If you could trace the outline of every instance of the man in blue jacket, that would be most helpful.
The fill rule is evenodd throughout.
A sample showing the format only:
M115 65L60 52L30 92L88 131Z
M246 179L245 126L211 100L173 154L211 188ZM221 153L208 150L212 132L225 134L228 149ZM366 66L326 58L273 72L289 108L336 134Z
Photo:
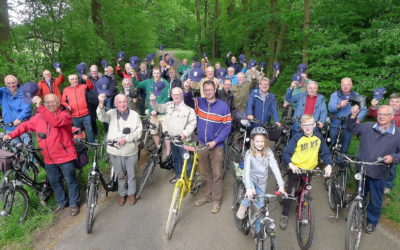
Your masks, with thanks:
M250 92L250 96L247 102L246 108L246 112L247 118L251 121L255 119L259 120L262 123L269 123L272 117L276 125L281 126L278 113L278 108L275 96L271 93L268 92L270 85L270 81L267 77L262 77L259 82L259 89L254 89ZM252 122L252 127L256 127L261 125Z
M319 128L322 128L326 120L327 114L327 109L324 96L318 94L318 83L314 81L310 81L307 85L307 92L294 95L292 94L293 90L292 86L287 90L285 99L289 102L296 104L296 108L294 112L293 117L295 121L292 128L296 133L300 131L299 121L300 117L304 114L313 115L314 118Z
M4 80L6 87L0 88L0 104L2 108L2 115L4 123L11 123L15 126L9 127L4 127L6 134L8 134L16 128L21 122L30 118L31 114L31 108L30 104L24 101L24 97L22 92L22 88L19 88L16 76L11 75L7 75ZM23 141L24 144L29 144L30 138L27 134L23 134L18 138L15 139L15 142Z
M367 225L364 230L368 233L372 233L375 229L380 217L382 208L385 183L389 176L392 167L400 162L400 130L393 124L394 112L391 106L385 105L379 107L377 114L377 122L368 122L361 124L357 123L357 118L360 111L358 105L352 106L350 118L346 122L348 129L354 134L360 136L360 147L357 156L360 161L374 162L380 157L384 157L384 162L390 166L368 166L366 170L366 176L364 198L370 193L369 202L367 208Z
M215 214L219 212L221 205L222 192L223 186L222 184L223 168L222 164L223 162L224 142L231 130L231 115L228 105L215 97L216 87L214 81L204 81L203 88L205 98L200 98L194 99L195 111L198 117L197 122L197 127L199 143L199 147L201 148L208 144L208 149L199 152L199 160L200 172L203 182L204 197L195 202L195 206L201 206L209 202L213 202L211 213Z
M329 134L331 140L330 142L333 146L336 142L340 127L342 127L342 137L340 142L341 146L341 152L346 153L350 144L352 136L351 132L347 128L343 120L348 117L351 113L351 108L350 101L359 94L352 90L352 79L347 77L346 77L341 80L341 89L331 95L328 106L328 109L331 115L331 123L330 127ZM357 123L361 122L364 118L367 112L366 107L362 107L360 111L357 116Z

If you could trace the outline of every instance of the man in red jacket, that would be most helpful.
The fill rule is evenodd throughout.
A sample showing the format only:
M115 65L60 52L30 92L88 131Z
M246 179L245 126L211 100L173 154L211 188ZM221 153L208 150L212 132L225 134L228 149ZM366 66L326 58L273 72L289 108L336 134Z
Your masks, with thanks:
M91 90L95 87L94 86L90 79L85 75L82 75L82 79L86 81L86 84L78 84L78 75L69 75L68 79L70 83L70 86L64 89L63 92L61 104L68 110L71 112L73 126L81 128L84 127L86 132L88 141L90 142L94 142L94 136L92 127L91 122L86 95L86 91Z
M7 140L15 138L28 131L33 132L47 134L45 139L37 137L38 144L42 151L45 164L45 168L49 179L50 184L55 194L58 205L53 211L56 213L60 211L69 204L71 208L71 216L76 216L79 212L79 184L75 172L75 160L77 156L73 142L72 135L72 118L68 111L61 111L59 98L54 94L48 94L44 99L44 105L43 107L41 97L35 96L32 101L37 106L37 114L28 121L22 123L13 131L9 135L4 135L3 140ZM62 180L62 175L68 186L68 197L64 190L64 186Z
M51 71L47 70L47 69L43 71L43 78L38 82L39 90L37 94L38 96L45 97L47 94L52 93L56 95L60 100L61 98L61 92L59 88L59 87L64 81L64 76L61 70L61 68L56 68L56 72L60 75L56 78L52 77Z

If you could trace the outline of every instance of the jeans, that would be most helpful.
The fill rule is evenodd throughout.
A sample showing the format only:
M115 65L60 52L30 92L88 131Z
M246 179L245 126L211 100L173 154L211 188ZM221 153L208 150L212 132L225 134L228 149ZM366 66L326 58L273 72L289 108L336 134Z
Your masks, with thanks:
M73 126L76 127L80 128L84 127L86 132L88 142L94 142L94 136L91 123L91 118L89 114L88 115L81 117L74 117L72 118Z
M258 209L259 209L264 206L264 197L257 199L257 201L255 203ZM255 187L256 195L263 195L266 193L258 187L258 186L253 183L254 187ZM251 206L251 203L249 199L245 198L244 198L241 204L242 205L248 208L249 207ZM255 222L255 226L256 232L259 232L260 230L260 219L259 219Z
M57 203L61 206L67 206L68 203L70 207L75 207L79 205L80 198L79 189L79 184L76 176L75 169L75 161L69 161L69 162L58 164L45 164L45 167L51 187L54 191ZM69 198L68 199L64 189L64 187L62 178L63 176L67 184L68 190L68 194Z
M344 128L343 130L342 128L342 137L340 142L339 142L341 145L341 152L343 153L347 153L348 149L349 146L352 138L352 134L348 129ZM329 135L330 139L331 139L330 144L333 145L335 144L339 133L339 128L333 127L331 127L329 131Z
M177 178L179 178L181 177L182 169L184 161L183 155L186 151L184 148L176 146L172 143L171 142L172 160L172 164L174 168L175 173ZM186 175L187 173L187 177L191 177L190 176L192 165L192 160L193 158L192 157L187 160L187 167L186 165L187 170Z
M397 164L392 166L389 178L385 181L385 188L387 188L392 189L393 187L394 180L396 179L396 171L397 171L396 169L398 165Z
M377 224L380 217L383 204L384 189L385 183L386 180L376 179L371 178L367 176L366 179L365 183L364 198L367 197L368 193L370 193L370 198L369 203L367 207L368 223L375 225Z

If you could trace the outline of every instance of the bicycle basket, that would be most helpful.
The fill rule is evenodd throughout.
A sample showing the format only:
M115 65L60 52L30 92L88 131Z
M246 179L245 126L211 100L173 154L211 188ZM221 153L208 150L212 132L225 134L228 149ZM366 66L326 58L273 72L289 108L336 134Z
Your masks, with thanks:
M12 168L12 162L15 156L13 153L7 151L1 150L0 151L0 171L2 171L4 172Z
M281 136L282 132L282 127L272 127L274 128L269 128L267 129L268 135L269 140L272 141L278 141Z
M76 168L80 169L81 168L85 166L89 161L88 147L82 142L75 140L74 143L75 149L77 153L76 166Z

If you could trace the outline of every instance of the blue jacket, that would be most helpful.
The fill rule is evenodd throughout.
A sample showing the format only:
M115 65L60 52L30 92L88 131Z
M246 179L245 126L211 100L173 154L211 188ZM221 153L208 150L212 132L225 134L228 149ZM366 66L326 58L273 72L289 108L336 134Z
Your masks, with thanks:
M292 90L289 88L286 93L286 97L285 98L288 102L293 103L297 105L293 115L293 118L299 119L304 113L305 106L306 102L307 92L303 93L300 93L296 95L292 96ZM315 106L313 115L315 119L316 122L320 122L325 123L327 116L327 109L324 96L318 94ZM292 127L295 131L299 131L300 129L299 124L300 126L298 119L293 125L293 127Z
M272 93L268 93L264 99L261 96L260 91L258 88L251 90L249 98L247 102L246 109L246 115L253 115L255 118L263 123L269 123L272 115L275 122L280 122L278 113L278 109L277 102L275 97Z
M195 101L195 111L198 117L197 122L197 131L199 140L201 144L205 144L209 142L214 141L217 143L216 147L223 147L225 139L229 136L231 129L231 116L230 111L228 105L224 102L218 99L214 102L210 103L204 98L196 98Z
M0 87L0 104L2 108L2 115L4 123L10 123L17 119L21 120L26 120L30 118L31 114L31 108L30 104L25 103L24 98L22 92L22 87L18 88L17 94L14 97L7 87ZM4 127L5 130L11 131L15 129L15 127Z
M380 132L378 124L373 122L367 122L360 124L356 123L356 119L348 119L346 121L348 129L354 134L360 136L360 145L357 157L359 160L371 162L376 161L378 157L383 157L390 154L393 158L393 163L389 166L393 167L393 164L396 164L400 162L400 129L392 124L391 129L383 133ZM376 179L387 179L390 174L391 168L384 166L367 166L367 176Z
M350 94L346 95L340 90L331 95L328 106L329 113L330 112L333 116L331 119L331 127L339 128L340 126L341 121L339 119L335 119L336 117L339 118L347 118L351 113L351 108L350 104L346 105L346 106L339 109L337 109L337 105L343 100L349 100L356 96L360 95L359 94L351 90ZM360 111L357 116L357 120L362 121L367 113L367 111L366 107L363 107ZM342 123L343 127L345 127L345 123Z

